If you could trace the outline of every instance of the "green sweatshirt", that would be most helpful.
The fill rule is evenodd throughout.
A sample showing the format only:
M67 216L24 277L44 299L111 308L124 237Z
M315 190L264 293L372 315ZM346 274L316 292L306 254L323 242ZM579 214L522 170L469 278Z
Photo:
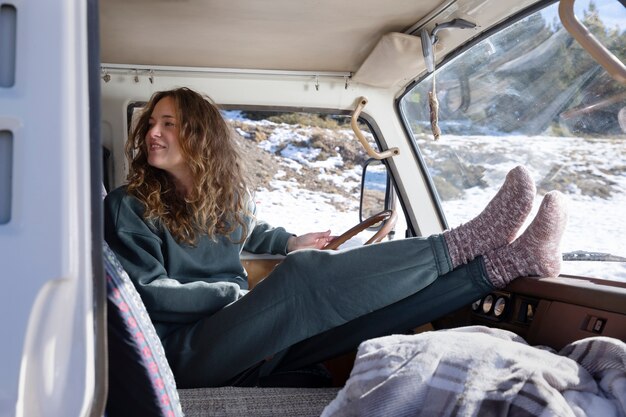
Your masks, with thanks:
M194 246L177 242L164 226L143 218L143 205L134 197L127 194L125 187L120 187L108 194L105 200L105 239L116 255L140 294L153 322L172 323L189 323L212 314L228 304L240 298L248 287L247 276L239 258L242 249L254 253L273 253L286 254L287 240L291 235L282 228L272 228L266 223L248 217L248 236L244 243L234 243L226 236L218 236L215 242L206 235L200 236ZM240 227L232 236L241 236L242 231Z

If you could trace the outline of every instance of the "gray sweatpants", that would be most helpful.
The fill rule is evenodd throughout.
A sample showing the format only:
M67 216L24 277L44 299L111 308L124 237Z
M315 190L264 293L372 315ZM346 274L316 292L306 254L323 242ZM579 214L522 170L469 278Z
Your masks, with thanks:
M494 289L487 278L481 257L454 270L442 235L434 235L428 238L412 238L376 244L340 251L303 250L292 253L264 280L245 296L214 314L195 323L172 328L162 340L166 354L179 388L222 386L236 375L267 358L274 357L266 367L272 369L293 369L315 363L356 347L362 340L408 330L449 313L480 298Z

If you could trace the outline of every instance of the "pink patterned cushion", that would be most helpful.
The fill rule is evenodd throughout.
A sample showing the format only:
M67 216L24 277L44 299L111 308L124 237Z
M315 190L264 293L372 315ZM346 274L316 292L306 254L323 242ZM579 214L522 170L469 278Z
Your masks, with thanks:
M175 381L160 341L140 297L126 273L105 241L103 247L105 269L107 278L108 302L109 392L106 411L109 417L132 416L148 416L171 417L183 416Z

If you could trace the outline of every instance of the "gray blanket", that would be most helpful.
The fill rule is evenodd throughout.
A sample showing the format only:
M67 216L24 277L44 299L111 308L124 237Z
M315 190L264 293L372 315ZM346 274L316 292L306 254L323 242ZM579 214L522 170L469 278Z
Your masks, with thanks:
M547 348L530 347L523 339L511 332L479 326L450 330L430 332L409 336L398 335L369 340L360 346L353 371L346 385L325 409L321 417L356 416L470 416L474 417L497 416L580 416L601 417L626 416L626 344L620 340L603 337L593 337L570 344L557 353Z

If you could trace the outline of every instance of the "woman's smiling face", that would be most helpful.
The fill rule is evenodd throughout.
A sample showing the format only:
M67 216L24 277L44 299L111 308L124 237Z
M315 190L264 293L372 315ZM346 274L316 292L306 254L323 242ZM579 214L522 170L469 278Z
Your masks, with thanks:
M159 101L154 108L149 120L149 127L145 139L148 157L148 164L156 168L164 170L178 180L182 180L190 174L188 166L181 149L179 138L179 128L176 113L175 103L172 97L166 96Z

